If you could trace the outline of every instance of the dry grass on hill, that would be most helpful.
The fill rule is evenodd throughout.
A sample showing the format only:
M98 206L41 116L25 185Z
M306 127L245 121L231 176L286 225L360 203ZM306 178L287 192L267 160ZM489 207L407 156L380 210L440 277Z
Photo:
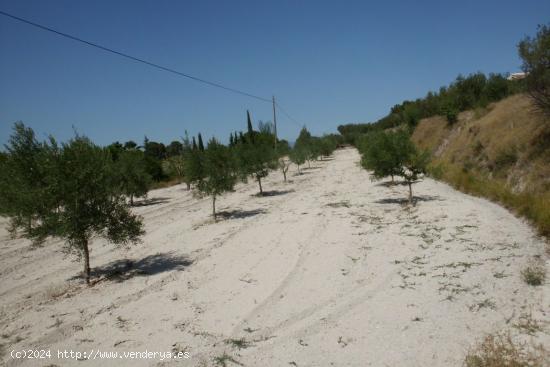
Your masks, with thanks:
M550 236L550 122L535 112L530 100L524 95L515 95L485 108L461 113L458 122L451 126L443 117L438 116L422 120L413 134L413 139L419 146L432 152L434 160L432 167L433 175L446 181L462 191L483 196L501 203L534 222L542 234Z

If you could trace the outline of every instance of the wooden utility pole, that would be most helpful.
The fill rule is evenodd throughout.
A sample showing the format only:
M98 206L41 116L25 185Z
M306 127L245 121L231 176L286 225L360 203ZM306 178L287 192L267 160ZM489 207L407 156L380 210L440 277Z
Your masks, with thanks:
M277 146L277 130L276 113L276 105L275 98L276 97L272 96L273 110L273 119L274 127L275 145L275 149Z

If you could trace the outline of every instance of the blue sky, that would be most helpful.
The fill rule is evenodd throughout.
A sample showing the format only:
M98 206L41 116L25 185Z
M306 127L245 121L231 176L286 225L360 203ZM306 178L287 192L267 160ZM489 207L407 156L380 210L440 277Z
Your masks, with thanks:
M522 37L535 34L537 24L549 22L550 1L284 1L50 1L0 0L0 9L56 29L189 74L268 98L274 95L291 115L315 134L334 132L340 123L373 121L385 115L391 106L405 99L413 99L450 82L460 73L483 72L514 72L521 68L515 45ZM74 129L101 144L132 139L140 142L146 134L150 139L167 143L182 136L187 129L191 135L200 132L207 138L217 136L225 141L230 131L246 128L246 109L250 110L255 121L272 119L271 105L182 78L80 44L0 16L0 144L7 142L13 122L21 120L34 129L41 138L50 133L60 140L71 138ZM283 138L294 140L300 127L280 114L278 129Z

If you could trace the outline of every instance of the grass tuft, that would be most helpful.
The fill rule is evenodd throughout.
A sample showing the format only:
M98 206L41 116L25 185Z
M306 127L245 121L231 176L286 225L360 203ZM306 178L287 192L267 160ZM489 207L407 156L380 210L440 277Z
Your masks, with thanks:
M546 277L545 269L542 265L536 264L531 264L521 271L522 278L526 283L532 286L539 286L543 284Z
M243 338L236 339L230 338L232 339L227 339L226 338L225 343L231 345L236 348L241 349L245 349L251 346L252 344L249 342L243 337Z
M215 357L214 359L214 363L218 366L224 367L228 367L228 363L230 362L237 365L242 366L244 365L238 361L231 356L224 352L223 355Z
M527 349L525 345L521 345L514 343L509 334L493 334L486 336L481 343L469 351L466 356L464 362L464 366L469 367L544 367L548 361L545 361L545 352L542 347Z

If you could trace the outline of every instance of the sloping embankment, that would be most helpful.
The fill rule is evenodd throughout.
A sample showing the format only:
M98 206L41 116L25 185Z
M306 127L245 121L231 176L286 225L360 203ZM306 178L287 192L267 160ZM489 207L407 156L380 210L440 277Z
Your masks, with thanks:
M468 193L485 197L498 202L530 220L544 236L550 236L550 121L545 119L535 111L526 95L515 95L485 108L461 113L457 123L449 125L443 117L438 116L421 120L413 135L414 142L422 148L431 150L433 157L432 173L434 177L447 181L456 188Z

